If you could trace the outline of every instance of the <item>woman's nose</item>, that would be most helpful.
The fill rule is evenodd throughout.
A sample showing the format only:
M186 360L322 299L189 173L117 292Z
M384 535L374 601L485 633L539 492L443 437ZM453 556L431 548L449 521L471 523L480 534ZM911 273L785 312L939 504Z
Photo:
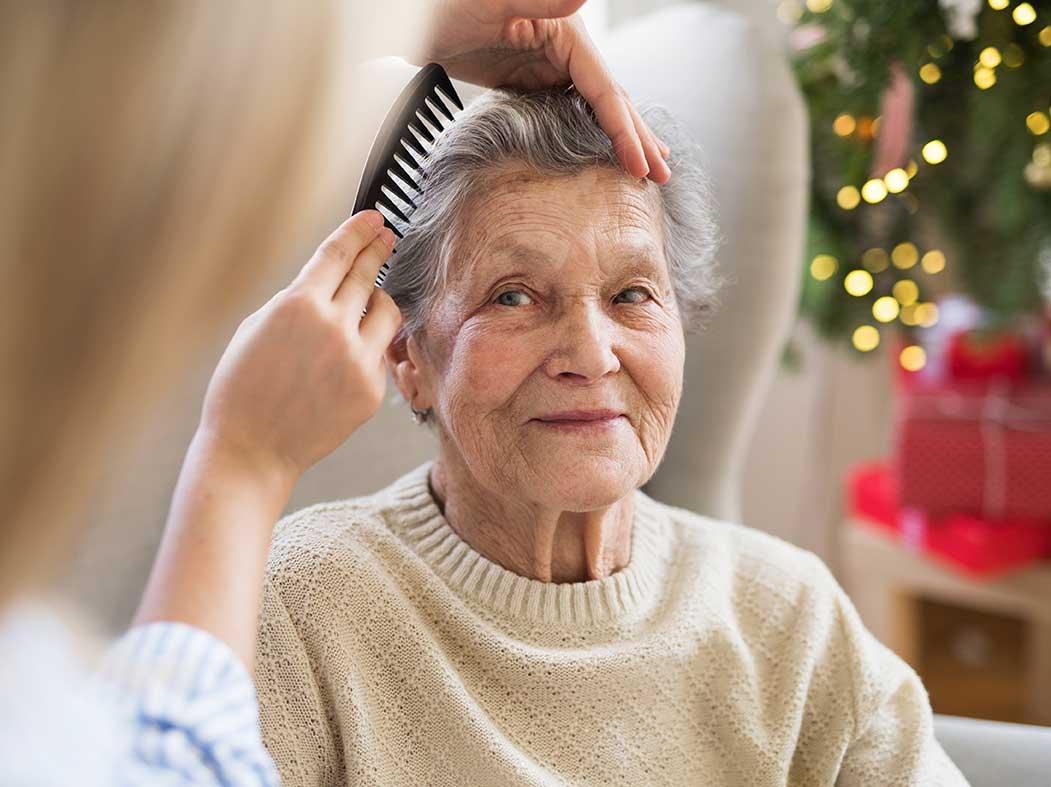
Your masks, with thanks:
M602 302L592 298L576 298L566 305L552 327L552 339L555 344L555 350L550 356L548 370L553 376L566 375L592 380L599 379L605 375L619 370L620 362L615 350L619 333L617 324L605 310Z

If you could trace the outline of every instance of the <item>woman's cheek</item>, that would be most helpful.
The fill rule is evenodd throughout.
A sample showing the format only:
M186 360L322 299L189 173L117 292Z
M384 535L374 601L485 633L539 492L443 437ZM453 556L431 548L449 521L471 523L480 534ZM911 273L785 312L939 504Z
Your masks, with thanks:
M530 372L532 354L527 342L523 341L521 332L506 330L491 324L483 325L464 326L458 338L448 379L456 380L461 397L473 399L478 412L489 412L505 406L510 398Z
M682 394L685 342L681 335L673 332L658 337L651 336L649 341L633 343L630 358L625 359L625 363L635 380L657 423L670 423L673 419Z

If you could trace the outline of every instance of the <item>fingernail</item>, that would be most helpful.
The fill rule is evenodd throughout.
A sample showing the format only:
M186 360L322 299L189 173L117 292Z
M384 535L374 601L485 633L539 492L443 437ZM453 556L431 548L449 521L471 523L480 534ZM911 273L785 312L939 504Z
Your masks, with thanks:
M384 222L384 217L379 211L373 210L366 211L365 220L374 227L378 228L383 226Z
M396 236L390 228L384 227L380 232L380 236L389 248L393 248L395 242Z

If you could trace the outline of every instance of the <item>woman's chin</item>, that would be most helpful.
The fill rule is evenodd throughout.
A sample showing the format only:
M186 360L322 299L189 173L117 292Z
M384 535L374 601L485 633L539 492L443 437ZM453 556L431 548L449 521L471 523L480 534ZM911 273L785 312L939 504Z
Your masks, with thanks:
M541 497L546 504L569 511L585 511L613 505L634 491L638 486L637 482L638 474L633 462L624 456L590 456L585 453L574 456L564 455L537 460L535 474L540 476L540 489L533 490L533 496Z

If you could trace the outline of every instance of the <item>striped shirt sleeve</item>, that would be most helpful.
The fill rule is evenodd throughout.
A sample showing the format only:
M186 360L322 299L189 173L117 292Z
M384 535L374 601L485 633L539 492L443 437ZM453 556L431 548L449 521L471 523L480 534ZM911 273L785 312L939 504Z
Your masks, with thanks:
M102 695L127 721L128 739L121 777L124 784L177 785L215 785L225 787L277 787L279 775L262 742L255 686L247 670L228 645L207 632L184 623L159 622L139 626L126 633L107 653L100 670Z

